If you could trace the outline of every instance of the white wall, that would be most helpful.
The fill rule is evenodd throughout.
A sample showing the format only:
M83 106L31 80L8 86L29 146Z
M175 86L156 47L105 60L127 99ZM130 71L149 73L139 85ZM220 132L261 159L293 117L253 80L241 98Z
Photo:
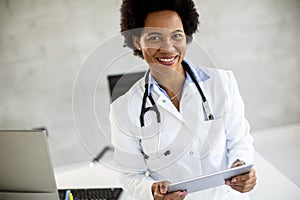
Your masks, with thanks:
M45 126L49 129L51 149L54 163L56 165L90 159L90 156L81 144L74 125L72 113L72 93L74 80L81 64L95 46L104 41L115 36L119 31L119 0L94 1L74 0L0 0L0 128L27 128ZM233 70L239 83L240 89L245 101L247 116L254 130L299 122L300 118L300 59L299 55L300 49L300 20L300 0L277 1L273 0L255 1L235 0L229 1L213 0L196 0L201 16L200 30L195 37L195 41L202 44L216 63L221 68ZM97 127L92 127L83 134L85 142L92 143L93 148L101 148L106 144L106 140L98 131ZM97 107L103 115L107 117L108 90L106 86L100 85L99 95L103 95L103 107ZM105 120L101 125L104 130L109 130L108 125ZM100 64L99 71L104 70ZM112 53L113 49L106 49ZM97 139L93 137L96 133ZM83 92L82 96L87 95Z
M277 1L273 0L253 1L223 1L219 0L211 1L206 1L198 0L198 6L201 12L202 24L200 31L196 38L200 40L211 54L216 61L217 65L234 71L238 80L241 92L245 100L247 116L254 130L298 122L300 118L300 51L300 20L300 0L295 0Z

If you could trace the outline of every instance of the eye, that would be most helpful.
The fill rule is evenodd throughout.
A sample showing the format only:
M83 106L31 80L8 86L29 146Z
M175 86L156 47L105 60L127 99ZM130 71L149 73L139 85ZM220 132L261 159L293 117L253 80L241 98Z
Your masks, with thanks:
M184 35L180 33L177 33L172 35L172 39L180 41L178 40L181 40L184 36Z
M147 39L147 41L152 42L158 42L162 41L162 38L161 37L156 35L156 37L154 34L153 36L149 36Z

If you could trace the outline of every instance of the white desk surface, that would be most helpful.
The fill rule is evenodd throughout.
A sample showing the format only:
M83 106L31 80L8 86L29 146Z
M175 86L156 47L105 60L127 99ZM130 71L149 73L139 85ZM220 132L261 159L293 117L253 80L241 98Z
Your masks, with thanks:
M79 163L77 164L72 164L59 167L54 169L57 186L59 189L78 188L105 188L120 187L119 178L119 173L108 168L99 163L98 163L93 167L89 167L89 163Z
M256 169L258 179L257 184L253 191L250 192L250 196L252 200L259 200L263 199L280 200L284 199L293 200L300 200L300 188L282 172L283 169L278 170L274 164L270 162L268 157L262 157L269 155L265 154L260 154L260 152L255 152L255 164L254 168ZM118 180L119 173L106 167L99 163L92 168L87 165L90 163L81 163L77 164L69 165L55 168L55 175L58 189L87 188L103 188L120 187L119 178ZM280 137L281 144L284 137L278 136L277 129L273 129L269 130L265 130L265 141L272 141L266 138L268 137ZM258 141L264 141L261 138L263 133L259 131L259 134L253 134L255 139L257 136ZM286 133L286 129L290 131L291 127L279 128L280 132ZM291 126L297 133L299 129L299 126ZM261 146L266 145L268 148L269 142L265 143L261 142ZM123 194L124 195L122 195L121 199L131 199ZM300 137L296 133L296 140ZM279 142L273 142L275 146ZM270 135L270 131L275 134ZM281 148L282 152L286 148ZM257 150L261 150L260 146ZM294 133L292 137L295 137ZM299 148L298 144L296 148ZM294 151L298 153L298 150Z
M89 163L76 163L78 164L73 164L57 167L54 169L55 173L56 184L58 189L71 189L100 188L120 188L119 177L119 173L106 167L99 163L98 163L93 167L89 167ZM118 200L134 200L124 193L123 192Z
M258 153L255 153L255 165L254 167L256 171L257 175L257 184L254 189L254 190L250 192L250 198L253 200L269 199L272 200L284 200L282 199L291 200L300 200L300 188L293 182L284 175Z
M300 161L299 157L300 153L300 123L294 124L262 130L259 130L252 133L254 137L254 146L256 151L276 168L292 181L300 188Z

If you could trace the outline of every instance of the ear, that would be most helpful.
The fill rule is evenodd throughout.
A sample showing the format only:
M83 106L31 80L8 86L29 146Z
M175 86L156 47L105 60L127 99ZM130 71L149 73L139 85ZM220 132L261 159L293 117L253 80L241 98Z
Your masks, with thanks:
M141 51L140 38L136 37L137 36L132 36L132 40L135 47L137 49Z

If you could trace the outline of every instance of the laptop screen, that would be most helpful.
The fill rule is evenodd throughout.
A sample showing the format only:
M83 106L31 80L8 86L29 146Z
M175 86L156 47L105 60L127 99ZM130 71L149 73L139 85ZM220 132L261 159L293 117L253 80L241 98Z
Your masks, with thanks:
M58 194L55 181L54 174L48 147L46 132L45 130L0 130L0 185L0 199L14 199L25 200L29 199L33 200L37 199L58 200Z

